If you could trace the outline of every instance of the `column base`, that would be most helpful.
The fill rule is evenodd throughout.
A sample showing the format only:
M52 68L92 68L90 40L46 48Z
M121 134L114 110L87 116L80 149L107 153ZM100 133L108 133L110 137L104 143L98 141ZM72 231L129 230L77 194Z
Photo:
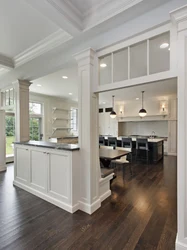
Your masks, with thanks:
M187 250L187 244L185 244L181 242L178 240L178 236L177 235L175 246L177 247L174 249L179 250Z
M93 203L91 204L85 203L81 201L79 201L79 209L82 211L91 215L93 213L99 208L101 207L101 200L99 199L97 200Z
M3 172L7 170L7 169L6 165L0 165L0 172Z

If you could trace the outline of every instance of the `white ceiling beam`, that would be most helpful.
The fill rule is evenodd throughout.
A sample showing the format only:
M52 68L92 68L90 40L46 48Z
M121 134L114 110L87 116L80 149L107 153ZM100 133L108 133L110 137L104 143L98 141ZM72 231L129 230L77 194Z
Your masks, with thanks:
M67 2L63 0L24 0L30 5L41 13L62 29L67 32L74 37L75 36L81 33L83 29L83 20L81 14L76 10L69 4L67 4Z
M1 68L12 69L14 68L14 61L12 60L13 59L4 55L0 54L0 62Z

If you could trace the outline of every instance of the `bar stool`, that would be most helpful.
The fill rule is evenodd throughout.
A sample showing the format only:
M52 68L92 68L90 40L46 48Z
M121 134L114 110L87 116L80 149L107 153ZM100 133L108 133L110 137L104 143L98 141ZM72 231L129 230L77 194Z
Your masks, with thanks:
M132 153L128 154L130 155L130 160L132 164L132 158L133 154L132 147L132 138L122 138L122 142L121 146Z
M135 160L137 161L138 154L142 152L146 152L146 156L147 164L149 164L149 152L148 139L146 138L137 138L136 141L136 158Z
M113 146L115 149L117 146L117 138L115 137L108 137L108 146Z
M105 145L105 138L102 136L100 136L99 139L99 145Z

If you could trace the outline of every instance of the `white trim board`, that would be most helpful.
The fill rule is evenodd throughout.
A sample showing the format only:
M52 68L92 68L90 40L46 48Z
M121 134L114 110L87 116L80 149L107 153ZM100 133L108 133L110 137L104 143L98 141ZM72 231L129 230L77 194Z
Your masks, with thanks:
M53 33L44 39L40 41L34 45L27 49L21 53L14 57L14 61L15 67L16 67L20 66L45 53L57 47L71 39L72 39L72 36L64 31L60 29L59 30Z

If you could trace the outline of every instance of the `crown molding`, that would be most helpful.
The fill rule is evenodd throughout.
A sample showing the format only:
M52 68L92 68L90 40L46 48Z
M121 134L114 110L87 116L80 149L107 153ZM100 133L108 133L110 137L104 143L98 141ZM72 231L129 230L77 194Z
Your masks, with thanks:
M119 1L107 0L103 0L97 5L87 11L84 15L84 24L85 30L87 30L103 22L120 13L127 10L132 7L144 1L145 0L123 0Z
M11 69L15 68L14 67L14 61L12 60L13 59L2 54L0 54L0 65L2 65L2 68Z
M27 49L21 53L14 57L14 61L15 67L18 67L26 63L43 54L57 47L66 42L72 38L73 37L61 29L53 33L44 39L40 41L33 46Z
M187 5L183 6L182 7L175 10L171 12L170 13L170 17L172 21L173 24L176 25L178 32L183 31L181 30L186 30L187 28Z

